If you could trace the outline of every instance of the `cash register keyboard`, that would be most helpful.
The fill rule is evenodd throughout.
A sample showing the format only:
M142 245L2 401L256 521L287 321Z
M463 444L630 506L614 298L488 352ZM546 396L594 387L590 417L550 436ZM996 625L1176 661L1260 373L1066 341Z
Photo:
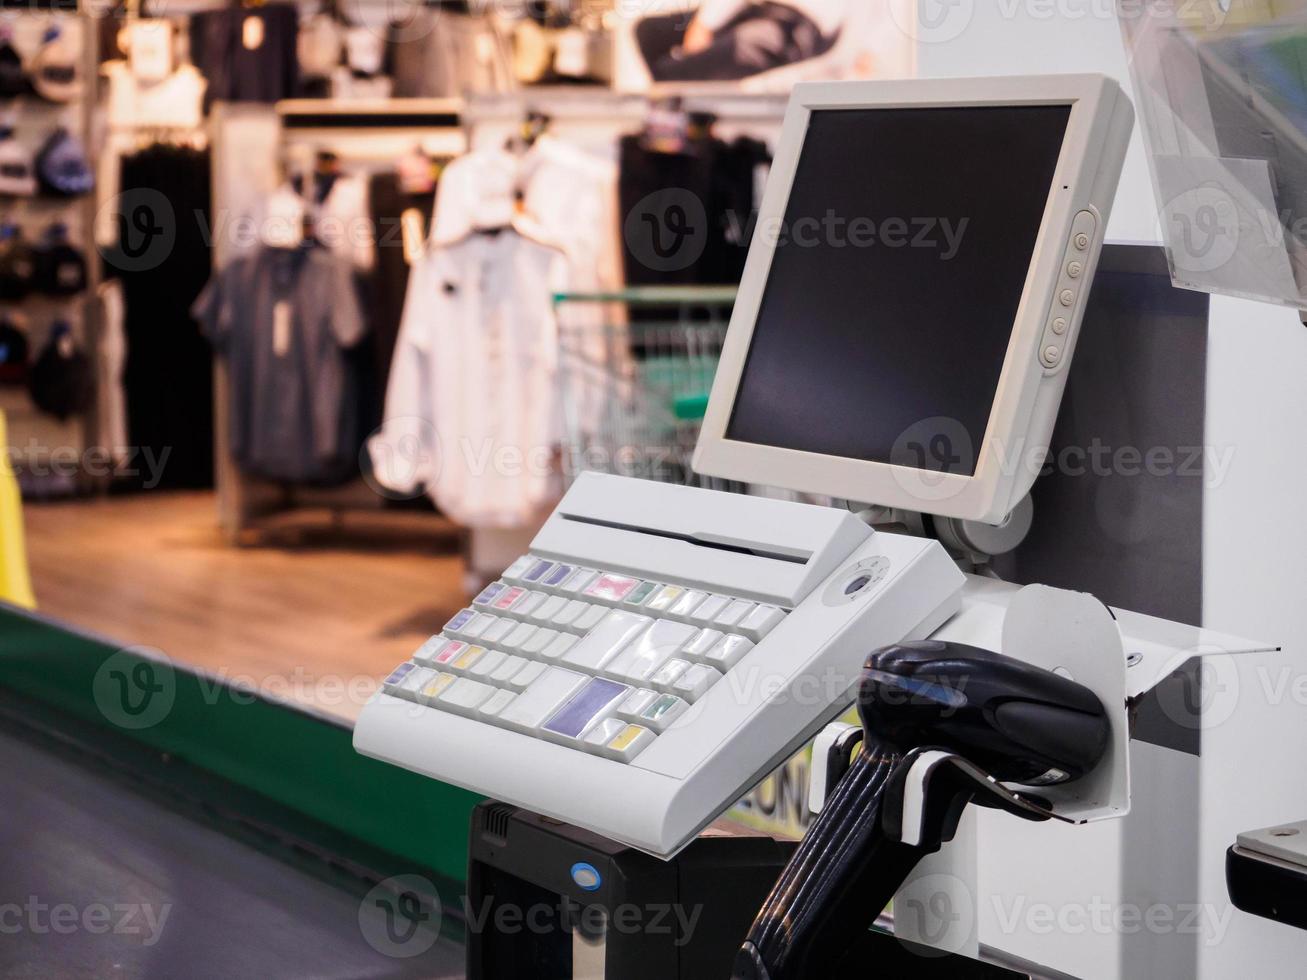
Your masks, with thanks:
M931 636L960 606L964 577L938 542L874 531L845 510L584 473L522 556L391 673L355 723L354 744L359 752L663 856L674 853L851 704L865 655L880 646Z
M631 761L713 687L786 617L779 606L669 583L527 555L519 560L385 680L383 688L394 696L622 762Z

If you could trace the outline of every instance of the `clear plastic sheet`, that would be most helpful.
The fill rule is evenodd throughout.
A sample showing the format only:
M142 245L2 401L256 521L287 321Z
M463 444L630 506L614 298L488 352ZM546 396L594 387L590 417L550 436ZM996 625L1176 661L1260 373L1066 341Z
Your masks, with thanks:
M1175 284L1185 288L1241 296L1307 309L1307 0L1117 0L1138 108L1161 212L1159 218Z

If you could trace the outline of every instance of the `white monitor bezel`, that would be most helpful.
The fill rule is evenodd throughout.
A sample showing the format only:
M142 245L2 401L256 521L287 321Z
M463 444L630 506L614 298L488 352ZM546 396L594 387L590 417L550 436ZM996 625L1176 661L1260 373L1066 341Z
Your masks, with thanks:
M1114 81L1102 75L1046 76L800 84L793 90L693 463L698 473L943 516L996 523L1004 519L1033 483L1050 440L1076 332L1074 328L1061 366L1049 371L1040 360L1041 345L1076 214L1090 209L1099 219L1084 289L1088 289L1119 177L1123 144L1117 154L1104 145L1122 138L1112 130L1124 95ZM1071 112L982 446L977 453L974 476L927 472L888 464L734 441L726 434L774 256L777 237L767 232L783 223L811 116L816 111L864 108L1034 106L1069 105Z

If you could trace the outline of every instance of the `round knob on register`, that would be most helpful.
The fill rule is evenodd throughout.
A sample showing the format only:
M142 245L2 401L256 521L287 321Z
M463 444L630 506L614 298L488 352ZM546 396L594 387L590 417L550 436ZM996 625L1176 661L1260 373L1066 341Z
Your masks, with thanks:
M1083 274L1083 265L1078 262L1071 262L1067 268L1067 273L1070 278L1077 279Z
M1071 290L1064 290L1059 297L1061 304L1066 307L1070 307L1074 304L1075 298L1075 293Z
M1077 249L1084 251L1088 249L1090 244L1090 238L1088 234L1080 233L1075 237L1075 245Z

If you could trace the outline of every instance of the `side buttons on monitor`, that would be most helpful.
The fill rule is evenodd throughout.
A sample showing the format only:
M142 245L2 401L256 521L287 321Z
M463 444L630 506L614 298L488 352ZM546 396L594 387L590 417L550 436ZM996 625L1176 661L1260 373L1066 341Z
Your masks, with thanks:
M1042 367L1050 372L1064 366L1072 340L1071 333L1083 306L1083 294L1088 287L1084 280L1092 265L1090 253L1096 240L1099 222L1097 214L1090 210L1082 210L1074 217L1071 234L1063 260L1062 271L1054 296L1054 301L1038 351Z

